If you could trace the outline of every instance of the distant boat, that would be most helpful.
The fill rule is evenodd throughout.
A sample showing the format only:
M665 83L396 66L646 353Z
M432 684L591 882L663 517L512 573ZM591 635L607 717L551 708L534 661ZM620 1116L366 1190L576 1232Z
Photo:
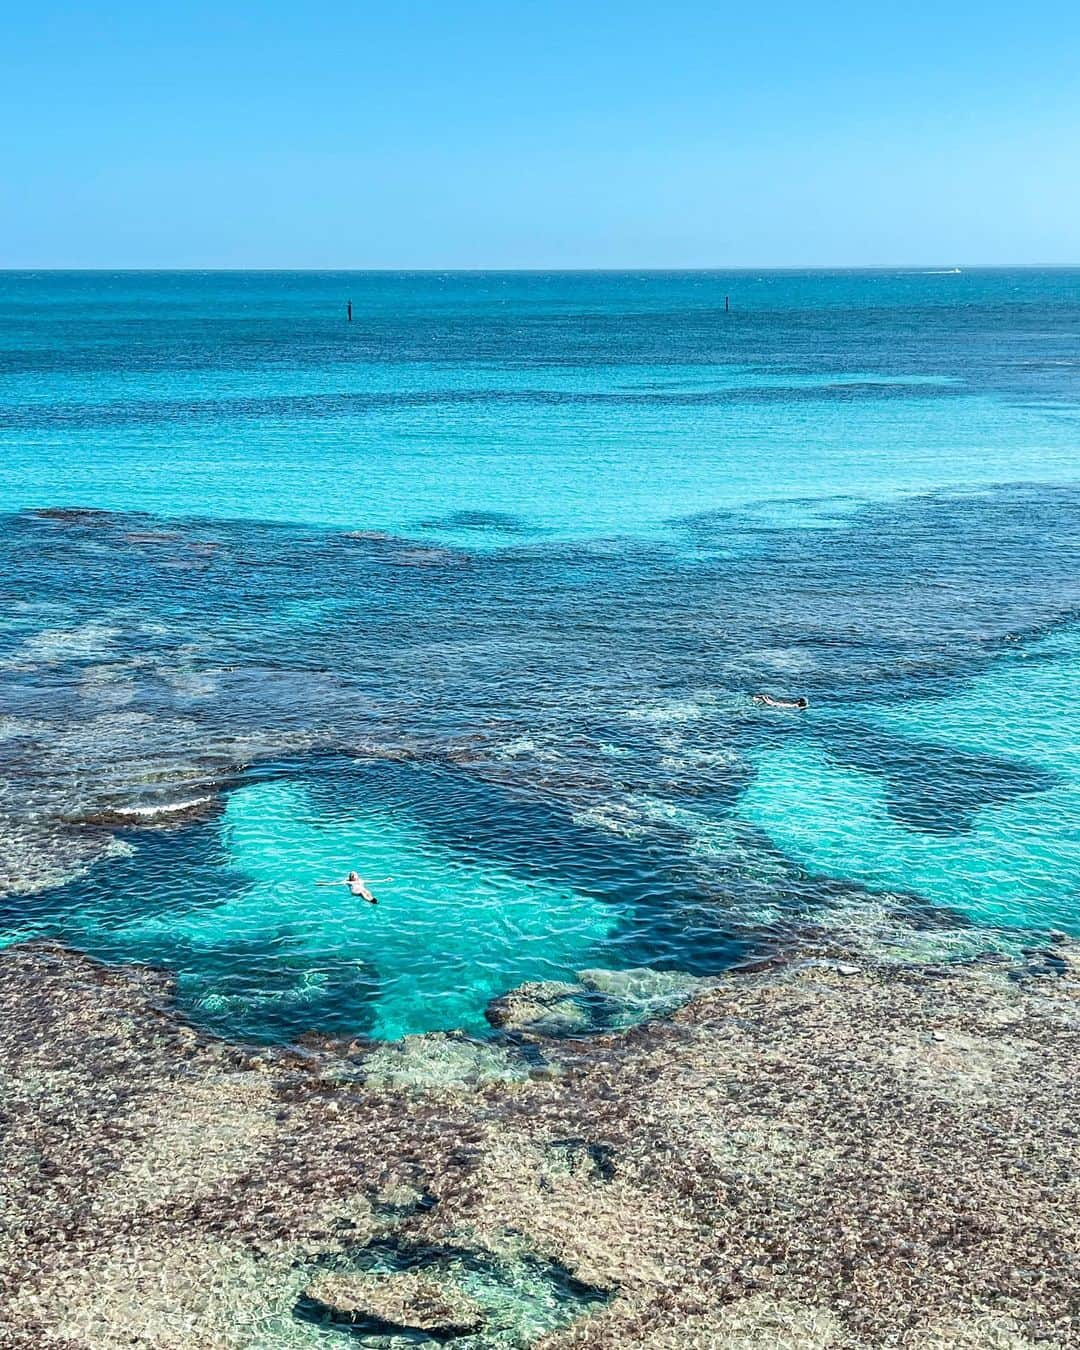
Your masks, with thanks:
M962 269L955 267L951 269L938 269L930 270L925 273L927 275L948 275L961 274Z

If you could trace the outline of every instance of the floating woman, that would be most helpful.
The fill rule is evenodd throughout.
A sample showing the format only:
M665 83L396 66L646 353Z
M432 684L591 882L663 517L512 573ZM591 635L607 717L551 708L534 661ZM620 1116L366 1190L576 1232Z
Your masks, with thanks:
M344 885L348 887L352 895L365 899L369 904L378 904L377 899L370 890L370 886L377 884L386 884L394 879L389 877L367 881L359 876L358 872L350 871L346 878L340 880L320 881L316 884L324 886Z

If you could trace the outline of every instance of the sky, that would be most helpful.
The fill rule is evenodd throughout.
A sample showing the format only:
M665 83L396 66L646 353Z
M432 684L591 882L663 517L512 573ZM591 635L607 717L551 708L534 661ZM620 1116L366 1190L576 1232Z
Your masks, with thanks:
M575 0L342 3L216 0L157 6L138 0L71 4L4 0L0 159L0 267L297 267L301 268L726 267L1080 263L1080 5L1053 0L887 5L873 3Z

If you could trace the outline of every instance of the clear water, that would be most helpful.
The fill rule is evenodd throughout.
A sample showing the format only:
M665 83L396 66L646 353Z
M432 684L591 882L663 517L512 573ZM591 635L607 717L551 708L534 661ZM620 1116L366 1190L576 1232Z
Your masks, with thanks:
M1080 931L1080 739L1071 728L1080 639L1080 272L924 274L0 274L0 760L0 941L52 934L110 960L148 960L177 970L186 1007L225 1033L278 1040L312 1029L392 1037L433 1027L481 1030L486 1000L523 979L566 978L584 966L649 964L709 972L795 934L831 910L878 912L882 898L907 922L1022 943L1048 928ZM317 882L354 868L384 883L376 908ZM810 697L803 715L758 708L755 690Z
M563 1328L607 1301L608 1295L573 1278L566 1270L508 1244L498 1256L454 1247L432 1248L417 1247L377 1240L361 1250L323 1257L318 1263L324 1270L353 1274L393 1275L405 1272L422 1274L453 1293L464 1295L481 1314L484 1322L479 1332L451 1338L465 1350L522 1350L545 1334ZM427 1335L417 1329L395 1331L383 1325L328 1320L329 1310L302 1294L293 1308L294 1324L286 1330L289 1343L306 1344L308 1340L296 1333L305 1326L319 1326L322 1345L327 1334L373 1350L401 1350L410 1345L435 1346L448 1340L445 1336Z

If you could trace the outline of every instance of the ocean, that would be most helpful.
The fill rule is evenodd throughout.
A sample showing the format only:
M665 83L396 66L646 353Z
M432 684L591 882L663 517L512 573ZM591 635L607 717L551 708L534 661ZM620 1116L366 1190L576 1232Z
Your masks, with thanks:
M230 1038L281 1043L311 1032L390 1039L435 1029L484 1034L487 1002L524 981L574 979L577 971L651 966L701 976L794 950L865 951L881 961L960 960L1049 944L1055 932L1080 933L1080 744L1073 708L1080 680L1080 270L670 273L0 273L0 943L53 938L108 962L145 962L172 970L185 1014ZM375 881L376 907L327 882L354 868ZM760 706L757 692L809 700L805 712Z

